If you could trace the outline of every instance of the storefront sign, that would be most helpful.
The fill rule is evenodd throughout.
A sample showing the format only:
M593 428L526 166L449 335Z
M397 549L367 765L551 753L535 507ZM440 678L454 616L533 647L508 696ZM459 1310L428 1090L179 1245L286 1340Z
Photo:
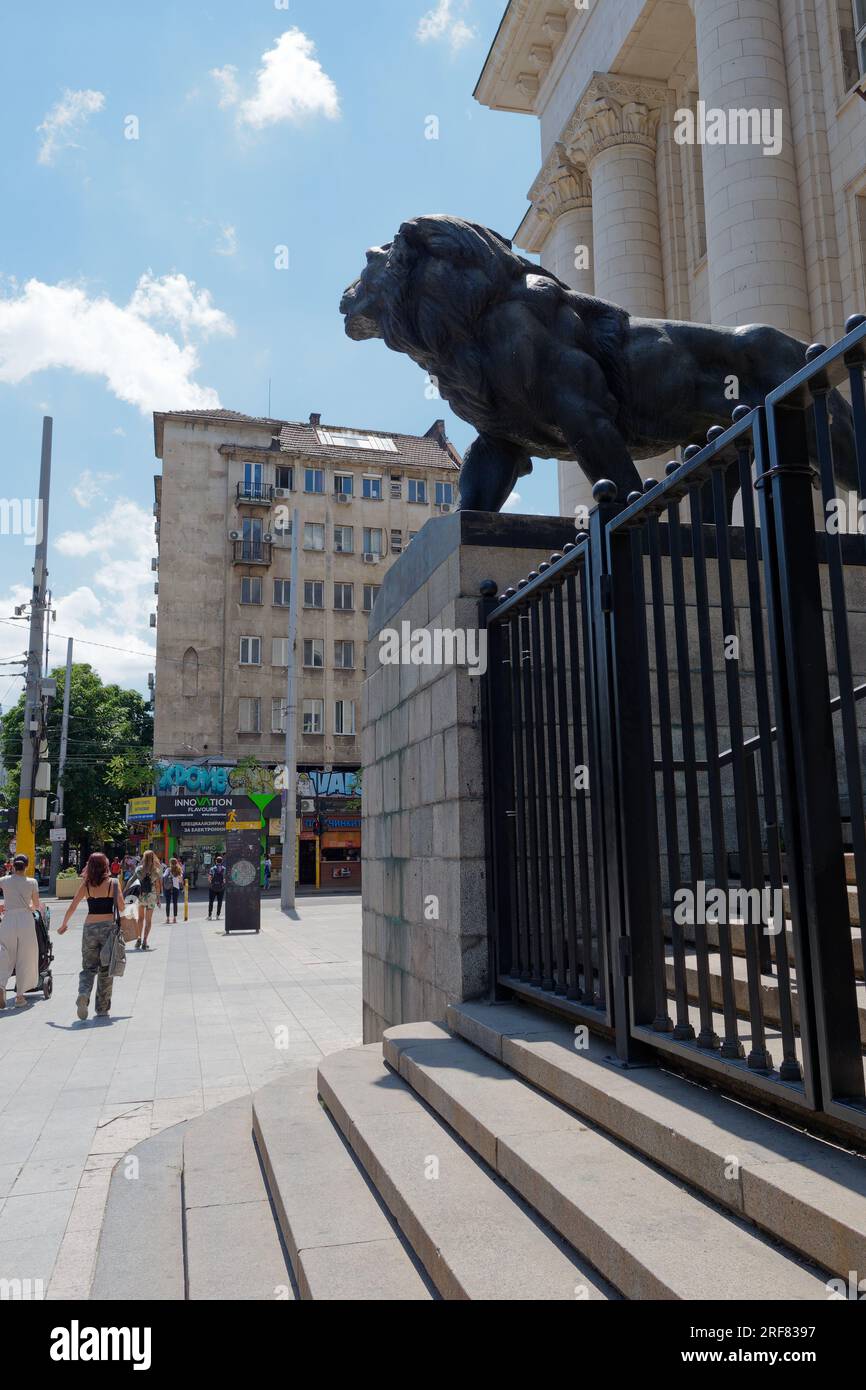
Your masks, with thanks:
M130 799L127 808L127 820L131 822L138 821L152 821L156 816L156 797L139 797Z

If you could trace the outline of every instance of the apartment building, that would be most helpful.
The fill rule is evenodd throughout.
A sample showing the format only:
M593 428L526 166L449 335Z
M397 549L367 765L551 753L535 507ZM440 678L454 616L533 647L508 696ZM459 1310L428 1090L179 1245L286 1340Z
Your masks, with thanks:
M838 339L848 316L866 307L866 0L574 0L509 0L474 95L489 108L534 116L540 127L541 164L515 241L576 290L615 301L634 314L733 325L769 323L808 342ZM577 464L559 464L561 514L592 498Z
M157 584L155 694L155 756L171 764L237 762L253 756L263 764L278 765L284 761L290 589L291 546L299 543L297 756L299 769L314 774L350 772L360 768L360 708L368 618L385 573L425 523L457 506L459 458L440 419L421 437L324 425L315 413L306 423L256 418L225 410L155 413L155 451L163 466L156 482ZM298 537L291 535L293 509L299 513Z

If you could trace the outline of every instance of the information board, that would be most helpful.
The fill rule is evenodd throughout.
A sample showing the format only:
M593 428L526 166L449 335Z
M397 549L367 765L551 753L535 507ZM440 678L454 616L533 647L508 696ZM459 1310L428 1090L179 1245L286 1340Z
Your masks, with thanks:
M259 870L261 853L260 831L251 829L226 830L226 876L225 929L226 933L247 931L259 933L261 922L260 874Z

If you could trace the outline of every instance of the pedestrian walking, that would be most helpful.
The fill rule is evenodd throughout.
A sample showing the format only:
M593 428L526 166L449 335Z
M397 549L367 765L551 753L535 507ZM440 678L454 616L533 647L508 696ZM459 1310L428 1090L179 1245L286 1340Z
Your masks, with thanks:
M166 924L172 921L176 923L179 894L182 888L184 879L184 865L174 856L163 873L163 891L165 899Z
M33 912L41 908L36 878L28 877L29 858L23 854L16 854L12 861L12 873L0 878L0 889L3 893L4 912L0 926L0 1008L6 1007L6 987L12 973L16 976L16 1008L27 1005L26 992L35 988L39 979L38 958L38 942Z
M269 853L264 862L264 887L266 892L269 888L272 871L272 863Z
M110 867L111 875L116 878L121 874L121 863L116 853L115 853L112 859Z
M95 1017L105 1017L110 1013L113 979L110 969L111 937L116 930L115 911L123 913L125 905L121 887L111 873L107 857L101 853L93 853L89 857L77 891L66 912L58 934L65 934L72 916L86 896L87 912L82 935L82 963L77 1001L78 1019L87 1020L93 986L96 981Z
M154 910L159 906L161 891L162 869L156 853L148 849L143 855L141 861L137 867L136 873L140 887L138 915L139 936L135 948L146 951L151 949L148 943L151 930Z
M216 919L220 919L225 889L225 867L222 855L218 855L208 874L209 882L208 920L212 920L213 905L216 904Z

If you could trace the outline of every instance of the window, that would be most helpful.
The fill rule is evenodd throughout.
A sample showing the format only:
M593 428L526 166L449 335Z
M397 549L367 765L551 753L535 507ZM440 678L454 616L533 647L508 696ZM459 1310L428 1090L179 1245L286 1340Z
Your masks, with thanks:
M379 593L380 585L366 584L363 587L363 611L367 612L371 612Z
M354 655L354 642L350 640L336 640L334 644L334 664L336 669L345 670L349 670L354 669L355 664Z
M390 495L392 500L402 500L402 474L392 473L390 480Z
M244 577L241 581L241 590L240 601L242 605L261 605L263 601L262 596L262 579L253 577Z
M362 481L363 497L366 500L382 500L382 476L365 476Z
M305 493L311 493L320 494L324 493L325 475L322 469L309 468L305 470Z
M363 553L376 555L381 557L383 550L383 532L381 528L364 528L363 533Z
M390 535L390 549L392 554L397 555L402 554L403 544L402 532L399 530L392 529Z
M855 37L857 52L858 69L861 76L866 76L866 0L853 0Z
M386 452L398 452L397 446L394 440L384 436L361 434L348 431L326 430L318 427L317 436L322 444L339 447L375 450Z
M334 731L336 735L349 736L355 736L355 705L353 701L345 700L337 700L335 705Z
M324 639L304 639L303 648L303 663L306 668L323 669L324 665Z
M289 491L294 490L294 471L293 467L278 466L275 470L275 486L279 489Z
M304 581L304 604L305 608L324 609L324 581Z
M334 606L335 610L344 611L352 611L354 608L354 585L351 583L334 583Z
M308 523L304 524L304 550L323 551L325 547L325 528L323 523Z
M353 496L354 486L354 475L346 475L336 474L334 480L334 487L335 495L349 497Z
M271 729L273 734L285 734L287 722L287 704L286 700L280 697L274 697L271 702Z
M261 641L260 637L242 636L240 640L240 649L239 660L241 665L257 666L261 664Z
M354 538L353 527L349 526L334 526L334 548L336 553L343 554L352 554L354 551Z
M263 522L261 518L244 518L242 532L243 539L242 546L242 559L252 561L264 559L263 534Z
M288 667L289 655L289 637L277 637L272 639L272 665L275 667Z
M323 716L324 710L323 701L318 699L305 699L303 703L303 735L321 735L323 731Z
M436 505L453 505L453 485L450 483L436 481L435 486L435 495Z
M273 602L274 606L289 607L291 595L290 596L291 585L289 580L282 579L274 580L274 589Z
M292 519L287 505L279 502L274 508L272 514L272 526L274 531L282 538L288 539L292 534Z
M244 462L244 476L242 488L242 496L248 499L264 499L263 476L263 466L261 462Z
M250 733L257 734L261 732L261 703L259 697L241 697L238 703L238 732L243 733Z
M428 500L427 487L427 483L425 479L409 478L408 483L408 501L411 503L422 504L426 504Z

